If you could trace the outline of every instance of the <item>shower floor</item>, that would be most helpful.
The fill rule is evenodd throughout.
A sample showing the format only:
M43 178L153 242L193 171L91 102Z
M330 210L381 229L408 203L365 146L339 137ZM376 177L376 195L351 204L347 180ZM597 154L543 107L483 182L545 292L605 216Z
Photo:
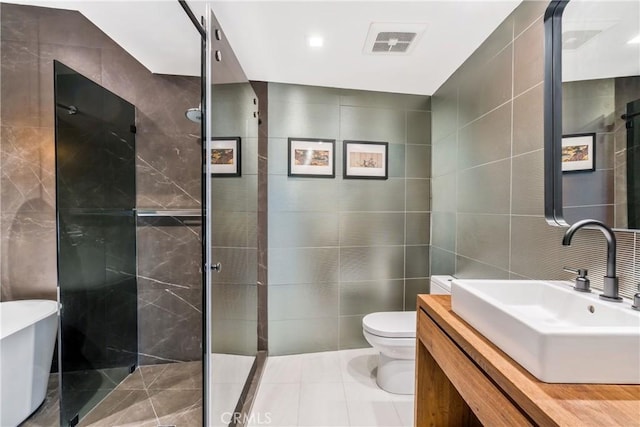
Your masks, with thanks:
M189 427L202 427L202 362L182 362L157 365L141 366L132 374L127 377L78 424L79 427L110 427L121 426L152 427L171 425ZM24 422L19 427L54 427L60 425L60 401L58 393L58 374L51 374L44 403Z
M166 426L189 427L202 427L202 363L198 361L144 366L140 367L124 380L81 420L78 427L109 427L122 426L149 427ZM212 387L210 408L213 420L224 420L234 410L255 357L223 354L213 354L211 359ZM31 417L23 422L19 427L54 427L59 425L59 417L58 374L51 374L45 401ZM221 422L213 425L227 426L229 424Z
M190 427L202 426L202 363L197 361L145 366L140 367L117 386L112 392L84 417L78 425L82 427L110 427L126 425L140 427L155 427L163 425L170 425Z

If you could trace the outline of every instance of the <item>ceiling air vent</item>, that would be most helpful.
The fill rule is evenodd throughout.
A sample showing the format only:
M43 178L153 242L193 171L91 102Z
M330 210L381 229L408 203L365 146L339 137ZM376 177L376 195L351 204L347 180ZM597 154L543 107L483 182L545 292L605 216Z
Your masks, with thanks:
M619 23L618 21L614 21L598 20L594 21L576 20L563 20L562 25L562 50L576 50L605 31Z
M401 52L405 53L416 36L416 33L410 32L379 32L372 48L373 53L382 52Z
M364 53L371 54L408 54L417 43L420 37L426 28L426 24L385 23L371 23L364 48Z

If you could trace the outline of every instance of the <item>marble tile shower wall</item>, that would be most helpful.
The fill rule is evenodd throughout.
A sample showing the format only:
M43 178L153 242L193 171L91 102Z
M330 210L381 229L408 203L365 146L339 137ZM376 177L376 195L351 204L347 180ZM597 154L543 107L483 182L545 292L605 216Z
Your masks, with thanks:
M564 265L589 268L593 286L601 287L605 269L605 242L602 233L585 231L578 233L570 247L560 245L564 229L546 224L543 211L543 102L544 38L543 15L548 1L524 1L437 91L432 98L433 148L431 274L454 274L458 277L572 279L572 275L561 270ZM618 232L618 259L621 284L628 296L640 278L638 263L640 258L639 235L631 232Z
M415 309L415 295L428 290L430 199L430 97L403 95L268 83L269 136L268 193L269 276L268 309L270 354L274 355L364 347L368 345L362 335L361 319L365 314L376 311ZM287 137L327 138L336 140L336 179L287 177ZM342 149L344 140L389 141L389 180L343 180Z
M53 60L57 59L137 106L137 207L144 208L198 207L200 203L200 147L198 140L199 126L184 119L184 110L199 104L200 78L155 75L151 73L78 12L2 3L0 9L1 74L1 119L0 274L2 300L30 298L56 298L55 186L53 78ZM154 363L169 360L192 360L200 357L200 246L198 229L143 220L139 222L138 233L140 352L140 363Z

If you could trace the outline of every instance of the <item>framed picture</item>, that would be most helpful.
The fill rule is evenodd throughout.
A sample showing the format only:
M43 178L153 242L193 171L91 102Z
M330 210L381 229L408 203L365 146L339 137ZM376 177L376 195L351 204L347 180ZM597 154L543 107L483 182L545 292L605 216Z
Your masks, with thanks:
M302 138L288 138L288 176L297 177L310 177L335 178L335 140Z
M379 179L384 180L388 179L388 142L344 141L343 170L343 177L346 179Z
M237 177L241 176L241 137L212 137L211 154L211 175L215 177Z
M580 134L563 135L562 140L562 172L585 171L595 171L595 133L584 133Z

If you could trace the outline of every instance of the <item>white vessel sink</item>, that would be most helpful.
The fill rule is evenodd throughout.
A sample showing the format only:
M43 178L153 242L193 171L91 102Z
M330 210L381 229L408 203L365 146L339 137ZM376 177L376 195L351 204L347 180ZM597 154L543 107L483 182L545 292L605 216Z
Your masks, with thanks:
M581 293L573 290L567 282L551 282L527 280L456 280L452 282L452 310L541 381L552 383L585 383L640 384L640 312L631 309L631 303L625 299L621 304L600 300L597 293Z

